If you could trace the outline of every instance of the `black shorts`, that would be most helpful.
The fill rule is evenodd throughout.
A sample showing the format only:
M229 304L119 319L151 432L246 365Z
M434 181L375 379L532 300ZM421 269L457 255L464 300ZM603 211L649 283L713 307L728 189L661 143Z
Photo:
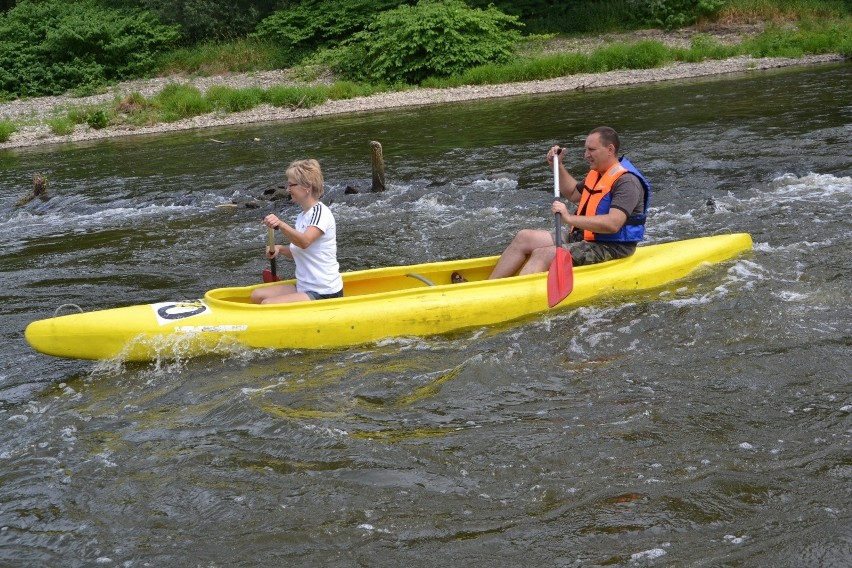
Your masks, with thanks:
M309 291L303 292L312 300L319 300L336 298L344 296L342 288L340 291L334 293L328 294L321 294L313 291Z
M636 250L636 243L630 242L625 242L611 243L580 240L580 241L567 243L566 248L570 251L574 265L578 266L594 264L625 257L631 256Z

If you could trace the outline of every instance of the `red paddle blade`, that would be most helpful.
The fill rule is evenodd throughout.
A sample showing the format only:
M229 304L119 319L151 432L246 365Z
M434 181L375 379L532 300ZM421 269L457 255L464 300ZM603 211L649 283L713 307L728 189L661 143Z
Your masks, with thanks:
M568 296L573 291L573 263L571 255L567 250L561 247L557 247L555 256L549 268L547 285L548 301L549 308L553 308Z
M272 273L271 269L267 268L262 271L262 278L264 283L267 283L280 281L280 278L276 275Z

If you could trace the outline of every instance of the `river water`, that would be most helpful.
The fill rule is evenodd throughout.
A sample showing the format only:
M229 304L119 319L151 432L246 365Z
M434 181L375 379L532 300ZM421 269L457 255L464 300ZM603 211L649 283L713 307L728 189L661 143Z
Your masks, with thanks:
M846 566L852 564L852 417L850 272L852 263L852 65L844 63L681 82L457 104L0 152L0 271L3 323L0 371L0 566L39 566ZM648 231L649 243L727 232L751 232L754 252L700 273L665 290L609 300L513 325L325 351L252 351L187 360L132 364L55 359L32 352L22 337L26 324L73 303L86 310L198 297L209 288L257 282L264 267L262 215L275 209L295 218L293 205L278 203L256 209L216 207L276 187L292 159L317 156L325 168L328 202L337 220L343 270L497 254L520 226L550 227L551 178L543 155L552 143L567 146L569 169L583 174L582 145L586 132L603 123L621 131L624 150L653 183L655 192ZM387 192L344 194L345 186L370 186L369 140L382 141L389 176ZM51 200L15 207L36 171L48 176Z

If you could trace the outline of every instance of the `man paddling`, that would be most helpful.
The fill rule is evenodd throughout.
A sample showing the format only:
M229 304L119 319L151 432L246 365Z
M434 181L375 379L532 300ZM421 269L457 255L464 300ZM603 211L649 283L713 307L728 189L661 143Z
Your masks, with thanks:
M561 196L578 205L577 212L570 214L564 202L557 199L552 203L551 212L560 216L563 223L570 227L565 240L575 265L586 265L631 256L644 235L644 227L650 200L650 185L641 173L624 157L619 159L620 140L615 130L608 127L597 127L586 137L584 157L590 164L590 170L583 182L576 180L566 169L563 162L564 153L559 146L553 146L547 153L548 164L552 167L554 158L558 161L559 177L559 192ZM527 274L547 271L556 253L555 240L552 233L546 230L524 229L519 231L502 254L489 278L501 278L517 274Z

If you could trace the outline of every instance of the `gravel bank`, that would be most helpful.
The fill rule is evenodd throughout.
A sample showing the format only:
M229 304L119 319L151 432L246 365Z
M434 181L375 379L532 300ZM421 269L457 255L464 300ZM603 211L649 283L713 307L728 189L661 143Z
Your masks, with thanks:
M483 99L617 86L691 78L800 65L811 65L844 60L839 55L820 55L796 59L739 57L726 60L695 63L679 63L662 68L573 75L550 80L483 86L470 86L447 89L420 89L328 102L309 109L287 109L263 105L246 112L227 114L214 113L172 123L165 123L142 127L122 126L97 130L79 124L71 135L57 136L40 120L68 106L96 105L113 100L116 94L141 93L147 97L155 94L170 82L191 83L204 92L211 84L238 87L258 86L265 87L292 82L286 70L206 78L162 78L124 83L109 93L81 98L66 96L37 98L0 104L0 118L26 121L32 124L20 128L7 142L0 144L0 149L83 141L122 136L157 133L218 126L298 119L325 115Z

